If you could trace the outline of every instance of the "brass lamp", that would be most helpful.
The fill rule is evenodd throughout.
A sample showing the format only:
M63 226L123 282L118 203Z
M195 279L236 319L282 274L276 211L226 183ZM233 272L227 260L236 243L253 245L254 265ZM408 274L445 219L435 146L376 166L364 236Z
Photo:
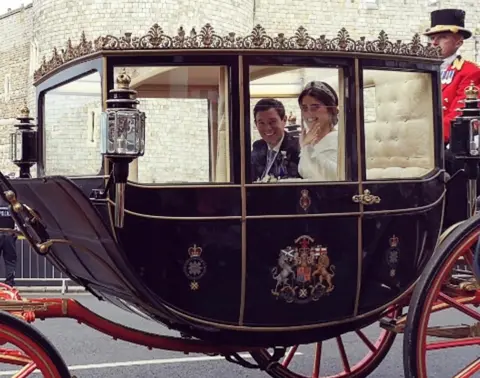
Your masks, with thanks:
M31 178L30 169L37 161L37 131L34 129L35 125L31 122L34 118L30 117L30 111L26 105L26 103L20 111L20 115L16 118L19 122L14 125L17 129L17 130L10 134L10 158L13 163L18 166L20 170L19 177L22 178Z
M101 151L102 155L107 157L113 164L113 178L115 185L115 226L122 229L124 222L124 204L125 186L128 176L130 162L139 157L144 155L145 139L145 113L138 110L137 106L140 102L136 99L137 91L130 89L131 77L124 71L116 78L116 88L109 91L111 97L106 102L106 111L102 113L101 128Z
M454 159L455 169L463 169L468 178L468 198L469 206L467 215L471 216L477 212L477 182L480 177L480 149L476 141L476 136L478 133L478 123L480 119L480 106L479 89L472 80L468 87L464 89L465 98L462 102L464 103L464 107L458 110L460 114L451 122L450 151Z

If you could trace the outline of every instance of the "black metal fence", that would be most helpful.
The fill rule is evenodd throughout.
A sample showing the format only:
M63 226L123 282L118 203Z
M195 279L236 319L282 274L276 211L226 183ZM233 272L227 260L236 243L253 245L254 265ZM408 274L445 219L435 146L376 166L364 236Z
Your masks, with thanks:
M70 282L69 278L65 277L62 273L51 264L44 257L37 254L31 247L28 242L22 239L18 239L16 243L17 255L16 281L18 286L57 286L66 287ZM0 262L0 277L4 278L5 276L4 260L1 257Z

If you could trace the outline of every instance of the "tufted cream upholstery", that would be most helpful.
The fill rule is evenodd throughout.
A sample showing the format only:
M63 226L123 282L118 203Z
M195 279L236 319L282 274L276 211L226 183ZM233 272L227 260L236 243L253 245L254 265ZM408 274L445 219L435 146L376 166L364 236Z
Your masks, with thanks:
M366 113L373 118L366 116L365 131L367 180L381 179L397 179L418 178L423 176L434 169L433 103L431 78L429 74L409 72L372 70L364 70L365 105ZM323 79L330 84L338 91L338 77ZM343 151L343 143L339 140L339 151ZM373 96L366 96L368 90Z
M364 75L364 87L373 86L375 91L374 109L375 121L365 124L367 179L373 179L418 178L425 175L434 168L433 106L432 95L432 82L429 74L406 72L398 72L375 70L365 70Z

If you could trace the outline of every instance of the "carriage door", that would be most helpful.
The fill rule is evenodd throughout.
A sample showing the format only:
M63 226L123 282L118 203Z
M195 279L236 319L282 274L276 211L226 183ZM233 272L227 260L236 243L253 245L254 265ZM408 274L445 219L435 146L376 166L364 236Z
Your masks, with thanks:
M238 122L238 115L233 118L230 100L232 68L228 57L189 57L164 56L160 67L158 58L153 58L150 66L134 66L137 61L124 58L112 67L114 79L125 70L131 79L130 88L137 91L138 109L146 113L146 130L145 155L130 164L130 174L125 193L125 226L116 233L132 265L150 289L169 305L197 315L214 322L221 321L234 323L238 320L240 290L239 286L241 269L241 194L239 182L235 185L234 171L241 173L232 160L231 141L238 140L238 128L232 127L232 119ZM219 306L202 305L213 297Z
M359 232L359 206L351 199L358 194L356 147L357 125L355 115L354 61L321 58L259 56L245 58L244 78L249 78L248 89L249 106L245 109L248 140L246 148L250 155L247 163L246 240L245 324L281 326L282 324L301 325L316 324L351 316L355 313L358 299L358 263L362 253ZM311 88L299 105L299 97L306 86ZM328 103L334 97L338 97L338 115L336 103ZM304 127L309 130L305 137L300 136Z

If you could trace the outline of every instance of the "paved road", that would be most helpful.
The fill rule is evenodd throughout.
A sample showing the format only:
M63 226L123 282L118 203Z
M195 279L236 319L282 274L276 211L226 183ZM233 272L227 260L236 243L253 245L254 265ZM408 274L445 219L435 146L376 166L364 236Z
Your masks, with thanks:
M155 350L150 351L146 348L120 341L114 341L109 337L69 319L56 319L43 322L37 321L33 324L52 341L78 378L143 378L147 377L170 378L190 377L213 378L268 378L266 374L257 370L248 370L215 357L201 356ZM148 321L84 294L71 295L91 309L111 320L133 327L151 332L160 332L174 335L155 323ZM431 377L449 378L461 367L472 361L476 356L480 355L480 348L459 348L455 351L442 352L429 361ZM402 359L402 337L399 336L389 354L371 378L398 378L403 376ZM298 350L299 354L295 358L295 371L310 376L314 350L312 346L305 346ZM337 349L324 347L325 355L322 359L322 372L332 374L338 371L339 362ZM348 358L356 362L364 356L363 344L346 337ZM441 316L451 324L458 324L459 320L457 313L445 313ZM371 327L366 333L373 341L378 333L378 327ZM5 371L13 368L0 366L0 377L9 375Z

